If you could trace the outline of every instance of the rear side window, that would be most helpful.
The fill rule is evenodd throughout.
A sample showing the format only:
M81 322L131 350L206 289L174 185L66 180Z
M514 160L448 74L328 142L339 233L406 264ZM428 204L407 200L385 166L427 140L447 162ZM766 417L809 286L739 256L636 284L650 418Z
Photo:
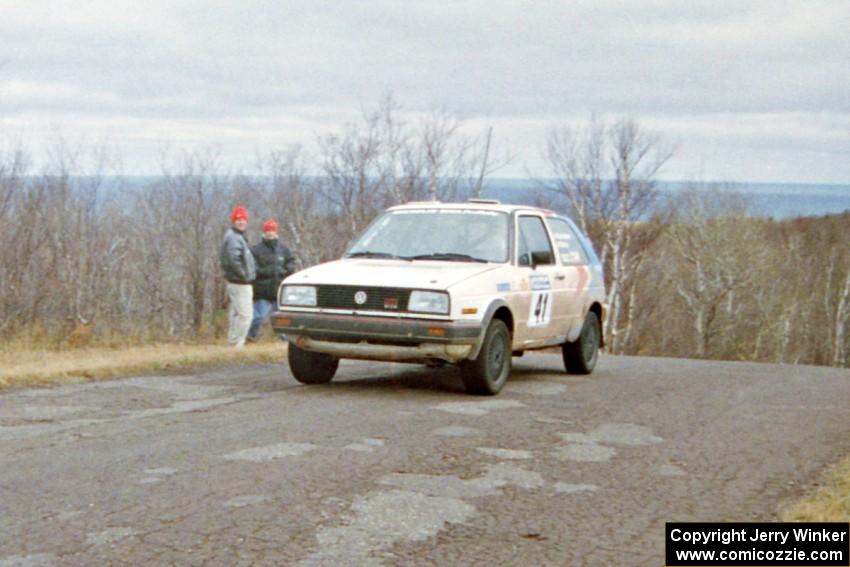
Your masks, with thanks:
M530 266L534 256L535 263L539 265L554 264L554 258L551 245L548 234L544 225L542 218L534 216L521 216L519 219L519 231L518 264L521 266Z
M560 259L562 264L566 265L577 264L587 264L588 260L587 256L576 234L568 223L562 219L556 218L548 218L547 221L554 236Z

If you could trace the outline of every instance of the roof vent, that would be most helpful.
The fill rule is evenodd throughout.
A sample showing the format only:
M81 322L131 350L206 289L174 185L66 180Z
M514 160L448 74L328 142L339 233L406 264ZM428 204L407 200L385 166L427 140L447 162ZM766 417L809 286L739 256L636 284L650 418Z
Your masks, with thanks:
M470 198L472 199L468 199L468 203L487 204L499 205L502 203L498 200L490 199Z

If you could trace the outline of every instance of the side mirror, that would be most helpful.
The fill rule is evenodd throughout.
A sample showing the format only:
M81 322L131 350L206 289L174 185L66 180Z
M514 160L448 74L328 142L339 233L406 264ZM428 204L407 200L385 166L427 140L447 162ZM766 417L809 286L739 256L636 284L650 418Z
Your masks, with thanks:
M531 254L531 265L532 269L536 269L537 265L545 265L553 263L552 258L552 253L549 251L533 251Z

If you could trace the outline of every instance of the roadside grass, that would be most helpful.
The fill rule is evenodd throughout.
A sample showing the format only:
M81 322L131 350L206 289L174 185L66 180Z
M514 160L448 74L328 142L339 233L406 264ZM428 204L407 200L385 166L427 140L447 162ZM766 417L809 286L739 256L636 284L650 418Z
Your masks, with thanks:
M782 521L797 522L850 522L850 455L825 474L824 483L814 493L791 505L782 512L781 517Z
M114 348L106 347L90 347L61 350L47 350L20 348L21 344L0 346L0 389L35 387L87 381L184 368L230 363L254 363L283 362L286 356L285 344L274 339L237 349L221 344L164 343Z

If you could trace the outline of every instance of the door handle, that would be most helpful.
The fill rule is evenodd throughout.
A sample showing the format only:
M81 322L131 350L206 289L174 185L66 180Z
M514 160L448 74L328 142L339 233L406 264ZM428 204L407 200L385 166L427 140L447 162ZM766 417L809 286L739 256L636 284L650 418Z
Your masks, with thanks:
M555 279L558 280L563 280L567 277L563 274L559 273L555 275Z

